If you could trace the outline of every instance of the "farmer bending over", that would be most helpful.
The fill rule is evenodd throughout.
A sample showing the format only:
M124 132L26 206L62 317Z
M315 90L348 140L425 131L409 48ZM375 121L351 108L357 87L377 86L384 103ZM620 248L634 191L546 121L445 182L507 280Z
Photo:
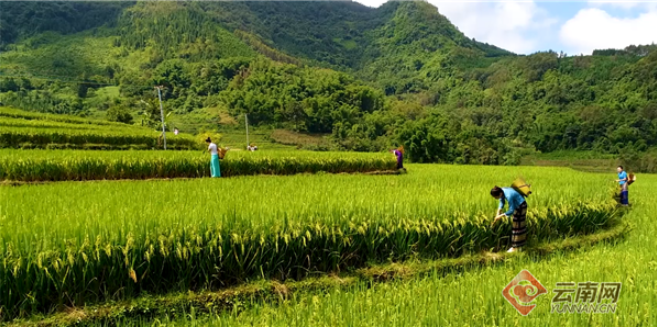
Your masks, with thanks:
M512 245L510 249L506 252L513 252L518 250L524 246L526 242L526 236L527 232L526 221L527 204L523 196L518 192L512 188L502 188L495 186L490 193L494 198L499 200L499 206L493 224L503 217L513 214ZM507 212L501 213L506 201L509 203Z

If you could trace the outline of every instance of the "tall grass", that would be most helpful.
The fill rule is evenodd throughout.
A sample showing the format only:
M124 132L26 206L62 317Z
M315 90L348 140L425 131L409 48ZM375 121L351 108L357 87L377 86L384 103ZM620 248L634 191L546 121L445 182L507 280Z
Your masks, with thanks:
M457 256L464 253L506 246L510 229L509 222L490 228L496 203L487 193L491 186L509 181L521 173L534 184L529 213L530 239L535 241L566 237L593 231L614 223L614 206L609 201L605 180L560 169L523 168L517 171L496 167L413 166L414 173L398 176L377 176L323 175L287 177L245 177L232 179L159 182L102 182L79 184L72 183L0 188L3 227L0 231L0 283L4 288L0 303L8 316L51 309L59 304L74 305L136 296L141 293L219 287L258 277L299 278L317 271L335 271L359 266L369 261L399 260L418 255L425 257Z

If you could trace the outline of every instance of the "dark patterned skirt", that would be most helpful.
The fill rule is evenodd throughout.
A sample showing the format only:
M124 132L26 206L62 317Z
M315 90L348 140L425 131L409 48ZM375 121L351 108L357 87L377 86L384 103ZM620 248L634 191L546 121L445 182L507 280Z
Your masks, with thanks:
M526 202L523 202L515 211L513 215L512 243L512 248L520 248L524 246L526 242L527 234L526 220L527 204Z
M622 191L621 190L620 196L620 200L622 205L628 205L629 203L628 195L628 191L626 190Z

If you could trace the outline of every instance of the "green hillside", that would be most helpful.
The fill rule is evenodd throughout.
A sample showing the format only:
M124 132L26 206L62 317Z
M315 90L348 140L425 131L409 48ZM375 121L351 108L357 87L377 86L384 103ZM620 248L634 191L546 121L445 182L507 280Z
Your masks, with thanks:
M164 85L165 111L176 113L175 123L191 133L209 128L227 131L239 128L225 121L242 122L244 112L250 115L250 123L266 128L329 136L331 148L372 151L404 143L413 161L500 164L515 164L527 153L561 150L593 150L611 154L640 153L657 144L657 53L654 46L631 46L624 50L599 50L592 56L571 57L549 51L522 57L469 38L440 14L440 9L423 2L388 2L376 10L353 2L209 2L55 3L1 2L0 102L28 110L113 118L129 115L143 118L154 98L153 85Z

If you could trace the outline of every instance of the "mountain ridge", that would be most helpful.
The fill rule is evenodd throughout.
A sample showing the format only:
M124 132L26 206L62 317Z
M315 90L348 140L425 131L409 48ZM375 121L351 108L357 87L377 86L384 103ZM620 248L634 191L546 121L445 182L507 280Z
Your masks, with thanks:
M523 152L569 149L594 149L606 152L642 151L655 145L657 132L652 111L657 111L656 55L653 46L629 47L622 51L600 50L592 56L570 57L548 51L523 57L467 37L433 6L425 2L389 2L375 9L353 2L330 1L326 2L159 2L80 4L53 3L39 7L25 3L2 3L0 32L5 34L0 57L0 98L7 104L34 110L99 115L114 106L138 116L145 110L135 103L153 96L152 88L156 83L168 86L164 93L165 108L179 114L181 124L193 120L207 121L205 128L217 128L210 113L222 112L237 118L248 112L255 124L312 133L329 133L334 148L364 151L380 150L395 144L407 144L411 160L468 163L514 163ZM93 22L84 20L68 25L55 24L64 16L73 18L86 12L98 13L104 4L111 8ZM32 30L25 26L40 21Z

